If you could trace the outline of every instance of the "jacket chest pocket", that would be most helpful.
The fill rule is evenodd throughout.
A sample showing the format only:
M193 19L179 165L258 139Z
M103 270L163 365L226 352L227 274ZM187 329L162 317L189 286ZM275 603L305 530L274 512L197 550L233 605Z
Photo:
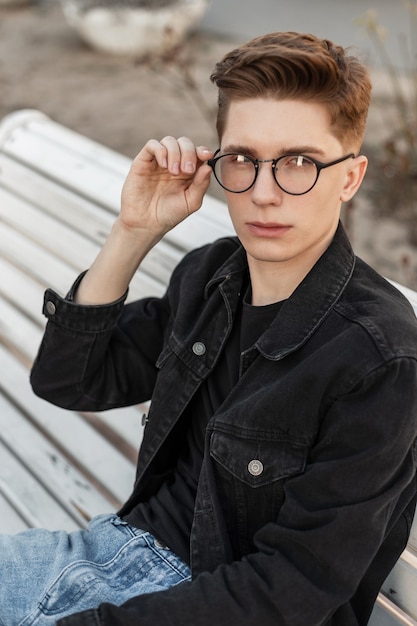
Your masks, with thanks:
M286 480L293 476L303 473L307 464L308 447L297 444L287 439L273 440L274 439L257 440L241 438L218 431L211 435L211 457L214 462L214 474L216 482L216 489L223 512L234 557L240 558L256 549L254 539L256 532L268 523L277 521L285 498L284 488Z
M213 432L211 440L211 452L212 458L234 477L243 483L253 488L262 487L295 475L303 473L306 463L308 447L294 442L289 439L273 439L257 440L240 438L221 432Z

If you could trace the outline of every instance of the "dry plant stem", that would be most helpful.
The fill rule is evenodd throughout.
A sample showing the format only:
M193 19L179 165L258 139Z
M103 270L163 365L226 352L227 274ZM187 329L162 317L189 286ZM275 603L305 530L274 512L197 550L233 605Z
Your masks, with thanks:
M178 47L167 59L155 60L149 60L149 68L157 75L163 77L183 95L184 90L194 103L197 109L200 113L203 119L209 126L212 131L214 127L217 109L208 105L200 87L192 72L191 68L193 63L191 56L192 49L186 44Z
M412 69L409 84L411 88L406 87L400 70L394 66L385 46L385 30L378 24L375 11L369 11L361 21L380 59L389 79L390 91L388 95L390 103L395 107L395 120L392 119L392 107L383 106L381 112L387 116L384 127L388 132L387 137L379 144L369 144L367 149L371 156L369 174L365 183L365 190L371 200L376 215L393 218L406 225L409 241L413 246L417 246L417 67L414 54L417 48L417 0L402 3L403 8L409 12L408 21L410 32L409 38L403 36L399 44L404 64Z
M184 85L187 89L189 94L204 118L212 129L215 119L215 110L207 105L206 101L196 81L191 72L189 67L180 64L178 67L180 76L183 80Z
M371 23L367 28L368 33L382 61L384 67L388 73L392 86L393 97L394 97L399 113L399 120L403 130L407 135L406 122L408 117L407 108L407 100L404 94L398 74L392 63L376 26Z

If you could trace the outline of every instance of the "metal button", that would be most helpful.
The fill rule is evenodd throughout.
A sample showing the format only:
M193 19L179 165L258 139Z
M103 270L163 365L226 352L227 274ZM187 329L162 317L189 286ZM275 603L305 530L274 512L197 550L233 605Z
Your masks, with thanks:
M161 549L167 549L167 548L166 544L165 544L158 539L156 537L154 542L156 547L160 548Z
M204 355L206 351L206 347L205 344L199 341L197 342L195 342L192 347L193 352L196 356L200 356Z
M52 301L48 301L46 304L46 308L47 312L51 315L54 315L56 312L56 307L54 303Z
M263 463L259 460L255 459L249 462L248 466L248 470L250 474L254 476L258 476L261 475L264 469Z

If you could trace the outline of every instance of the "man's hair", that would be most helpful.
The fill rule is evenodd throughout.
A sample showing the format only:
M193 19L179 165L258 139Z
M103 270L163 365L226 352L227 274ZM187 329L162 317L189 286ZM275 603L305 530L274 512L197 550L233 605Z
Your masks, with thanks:
M345 148L354 148L358 150L363 140L371 93L371 84L367 69L356 57L348 55L346 50L326 39L320 39L313 35L290 32L279 32L260 36L230 52L217 64L211 76L212 82L216 84L219 90L218 99L217 132L220 140L223 134L230 104L233 101L255 98L266 98L302 100L325 104L330 114L332 132Z

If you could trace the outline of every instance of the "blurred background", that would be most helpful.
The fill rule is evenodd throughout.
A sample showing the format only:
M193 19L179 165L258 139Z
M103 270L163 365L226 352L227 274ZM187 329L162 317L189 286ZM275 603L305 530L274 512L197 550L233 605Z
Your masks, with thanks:
M274 30L293 30L313 33L350 48L371 68L374 90L364 151L371 161L366 183L351 205L344 209L344 219L357 253L388 277L417 289L417 0L256 0L211 0L186 40L163 54L144 54L97 50L74 27L74 14L86 15L88 0L0 0L0 119L12 111L25 108L39 109L55 120L131 158L150 137L160 138L166 134L190 136L196 143L216 148L217 142L213 122L217 94L209 79L214 64L231 48L254 36ZM150 10L181 1L191 5L199 0L145 0ZM90 6L105 5L108 11L121 5L121 1L90 0ZM210 192L221 198L218 187L212 185ZM141 1L125 0L132 8Z

